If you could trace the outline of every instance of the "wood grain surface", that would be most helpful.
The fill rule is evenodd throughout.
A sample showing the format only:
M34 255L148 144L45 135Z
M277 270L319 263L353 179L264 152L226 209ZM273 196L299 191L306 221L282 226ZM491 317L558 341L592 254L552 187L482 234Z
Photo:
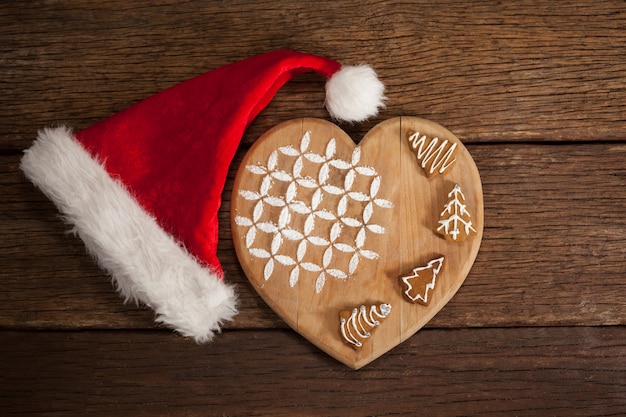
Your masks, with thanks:
M623 330L616 327L546 327L548 328L429 330L423 331L360 371L350 371L290 331L227 331L207 349L176 337L153 332L25 332L5 331L0 337L0 353L4 357L3 374L8 381L0 392L5 415L47 415L53 416L122 415L144 416L163 415L205 416L210 415L244 416L257 415L290 416L329 415L415 415L417 411L434 415L474 415L559 416L620 415L626 405L624 378L626 347Z
M355 416L366 415L613 416L626 414L626 215L626 5L621 1L573 1L565 5L544 0L507 2L475 1L295 1L165 1L7 0L0 3L0 403L1 415L214 415ZM354 373L287 328L249 285L236 258L229 221L230 199L235 173L246 151L262 133L281 122L298 117L328 118L324 108L324 79L308 73L285 85L247 130L228 176L220 218L220 256L228 281L237 284L241 312L212 345L198 345L154 324L154 314L144 306L124 305L105 274L97 268L78 239L67 232L51 202L25 180L18 167L21 150L29 146L39 128L63 124L82 129L162 89L206 71L255 54L281 48L295 49L329 56L347 64L371 63L387 86L387 107L370 122L341 126L353 138L360 138L380 121L403 115L430 119L449 129L464 143L477 164L483 183L485 227L482 245L473 268L457 294L423 330L371 364Z

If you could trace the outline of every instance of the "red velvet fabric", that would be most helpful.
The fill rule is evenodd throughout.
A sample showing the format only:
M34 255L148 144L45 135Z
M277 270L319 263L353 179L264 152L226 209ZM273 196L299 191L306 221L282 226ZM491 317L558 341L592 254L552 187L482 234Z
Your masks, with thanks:
M103 163L109 175L122 182L145 210L156 218L159 224L202 262L212 267L221 277L222 269L216 254L218 239L218 212L227 172L245 129L258 113L269 103L276 92L283 84L302 72L314 71L328 78L340 68L340 64L331 59L293 51L276 51L257 56L213 70L156 94L84 130L77 132L76 137L93 156Z

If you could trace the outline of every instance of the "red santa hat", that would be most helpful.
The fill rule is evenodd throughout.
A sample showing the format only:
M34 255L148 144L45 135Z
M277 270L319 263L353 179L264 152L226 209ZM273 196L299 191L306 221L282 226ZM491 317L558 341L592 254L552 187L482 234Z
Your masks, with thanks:
M332 118L348 121L361 121L376 114L384 101L383 86L369 65L343 66L332 59L299 52L281 50L259 55L205 73L156 94L90 127L75 133L65 127L43 129L22 158L21 168L29 179L51 199L103 268L110 273L117 288L126 300L142 301L156 311L156 320L199 342L209 341L224 322L231 319L238 312L233 286L223 281L223 272L216 254L218 239L218 212L227 171L245 129L285 83L299 74L312 71L326 77L326 106Z

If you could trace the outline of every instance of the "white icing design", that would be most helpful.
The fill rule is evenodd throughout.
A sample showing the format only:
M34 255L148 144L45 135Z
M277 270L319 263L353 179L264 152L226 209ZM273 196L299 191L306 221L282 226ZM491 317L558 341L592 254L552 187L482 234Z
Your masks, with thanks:
M389 315L391 308L391 304L380 304L380 306L372 305L368 310L366 306L362 305L358 308L354 308L351 314L348 318L344 317L340 317L340 329L342 336L346 342L357 348L363 347L363 339L371 337L371 331L382 323L380 320L384 319Z
M405 289L404 293L411 302L418 302L425 305L429 304L429 292L435 288L436 280L443 264L444 258L443 256L439 258L431 260L426 266L414 268L412 274L400 277L400 278L404 284ZM413 284L417 285L420 279L428 274L432 274L429 282L421 288L415 288Z
M266 260L263 275L266 281L274 275L276 265L289 267L289 284L292 288L298 283L302 270L316 274L315 288L316 294L321 292L328 276L342 280L347 279L355 273L362 259L373 260L379 257L378 253L366 248L368 234L385 234L385 226L371 222L375 208L393 208L392 202L377 196L381 186L381 179L376 170L368 166L359 165L361 154L360 146L355 147L349 161L336 157L336 141L333 137L326 142L324 154L320 154L310 151L311 132L307 131L301 139L299 149L289 145L281 147L271 153L265 164L246 165L247 172L263 177L258 190L240 190L238 196L254 204L251 216L235 215L235 225L246 229L245 244L251 256ZM254 246L260 234L270 235L271 243L269 249ZM281 210L277 221L262 220L265 211L272 208ZM271 194L275 183L287 184L286 191L279 195ZM349 255L349 262L345 267L337 266L336 257L342 254ZM283 243L287 241L297 242L295 251L288 253ZM304 175L305 165L309 168L315 167L315 175ZM336 207L324 208L322 203L337 200ZM369 183L364 189L355 189L356 184ZM340 175L331 175L331 170L339 171ZM287 170L280 167L292 167ZM354 239L345 238L354 235Z
M425 134L420 136L420 132L415 132L407 138L416 154L417 160L421 163L421 167L426 171L429 177L437 172L442 174L457 160L453 158L457 147L457 143L452 143L448 148L449 142L447 139L443 140L438 147L439 140L438 136L433 138L426 145L427 138Z
M445 235L449 235L453 241L462 240L472 232L476 232L470 219L471 216L467 209L465 202L465 197L461 190L460 186L456 184L453 189L447 196L452 199L446 203L443 210L440 215L441 219L436 230Z

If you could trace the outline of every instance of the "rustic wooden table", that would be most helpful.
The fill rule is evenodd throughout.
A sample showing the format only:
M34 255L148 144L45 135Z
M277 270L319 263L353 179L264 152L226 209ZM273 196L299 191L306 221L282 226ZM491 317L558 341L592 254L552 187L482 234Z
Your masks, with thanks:
M390 1L302 2L115 1L4 1L0 3L0 415L184 415L188 416L281 415L434 415L577 416L626 415L626 5L621 1L555 3L550 1L482 2L467 1L397 2ZM243 275L230 240L229 200L234 174L244 154L257 137L277 123L300 116L327 118L323 105L323 79L307 74L286 85L247 131L230 171L221 214L220 256L229 282L237 283L242 312L211 345L198 345L154 324L152 311L142 306L124 305L103 273L58 218L57 209L18 171L19 158L41 127L64 123L80 130L149 95L205 71L263 52L286 47L329 56L347 63L370 62L387 86L388 106L377 119L344 128L356 139L382 120L401 115L418 116L440 122L464 142L478 165L484 186L485 226L483 243L475 265L457 295L422 331L360 371L352 371L326 355L288 328L258 297Z

